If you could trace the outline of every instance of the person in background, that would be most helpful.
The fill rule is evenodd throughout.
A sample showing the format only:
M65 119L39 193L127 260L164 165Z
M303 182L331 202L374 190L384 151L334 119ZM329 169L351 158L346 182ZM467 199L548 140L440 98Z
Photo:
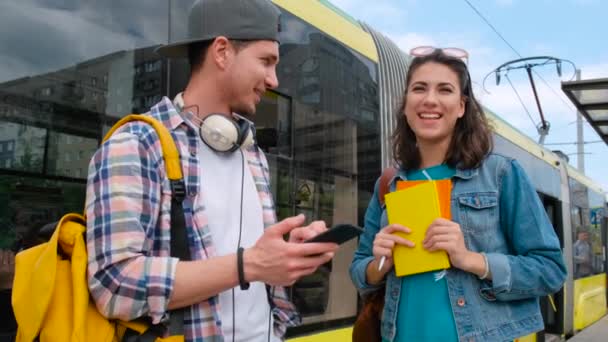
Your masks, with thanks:
M574 275L575 279L586 277L592 275L593 271L592 262L592 257L593 257L591 244L589 240L589 232L585 230L579 230L577 235L577 239L573 246L574 260L574 264L575 270Z

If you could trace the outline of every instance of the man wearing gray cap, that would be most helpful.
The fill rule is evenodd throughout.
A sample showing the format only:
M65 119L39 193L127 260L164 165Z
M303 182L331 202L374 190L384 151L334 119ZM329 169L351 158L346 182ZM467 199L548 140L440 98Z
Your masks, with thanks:
M338 245L327 243L301 243L327 229L324 222L316 221L305 227L303 214L277 222L270 190L268 163L255 143L253 125L249 119L266 91L278 86L276 68L279 58L279 11L269 0L199 0L191 8L188 21L189 39L160 47L157 51L162 57L189 58L191 73L186 89L173 100L165 98L146 113L162 122L170 131L178 147L185 184L184 212L191 262L170 257L171 207L171 187L164 170L159 140L153 129L141 122L129 123L119 129L94 155L89 168L86 205L89 289L99 309L106 317L127 320L146 317L154 324L164 323L177 310L183 314L183 331L186 341L277 341L282 339L286 328L301 321L283 286L291 285L300 277L310 274L333 257Z

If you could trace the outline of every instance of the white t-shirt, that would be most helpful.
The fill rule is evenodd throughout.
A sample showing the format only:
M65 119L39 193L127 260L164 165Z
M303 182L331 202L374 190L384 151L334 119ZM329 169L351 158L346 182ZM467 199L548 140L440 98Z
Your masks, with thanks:
M217 256L221 256L236 253L240 235L240 246L246 248L253 246L264 230L261 202L252 175L240 150L230 153L215 152L199 139L197 145L200 169L201 194L197 198L204 205ZM227 342L232 341L234 317L235 341L253 341L266 342L270 331L270 341L281 341L273 333L268 297L265 284L258 282L252 282L248 290L242 291L239 286L231 290L222 292L219 296L222 330ZM233 317L233 290L234 290L235 313ZM241 194L243 198L241 214Z

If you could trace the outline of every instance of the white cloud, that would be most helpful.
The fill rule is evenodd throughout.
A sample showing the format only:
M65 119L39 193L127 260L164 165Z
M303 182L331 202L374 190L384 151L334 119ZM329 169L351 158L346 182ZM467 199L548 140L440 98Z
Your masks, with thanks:
M608 63L602 63L604 64L584 65L580 67L581 71L581 78L583 79L604 78L608 77Z
M459 32L446 32L432 35L416 32L400 33L383 32L390 38L405 52L416 46L427 45L438 47L457 47L466 50L469 54L469 67L474 79L477 79L476 75L482 77L496 66L492 61L500 58L500 53L482 44L482 39L478 33Z
M389 38L403 51L407 53L414 47L427 45L434 46L438 46L437 41L430 36L422 34L416 33L407 33L399 35L394 35L388 34Z
M493 76L486 84L489 89L490 93L485 95L483 99L484 104L508 121L516 122L515 126L533 136L536 136L535 128L521 103L522 102L529 112L534 122L537 124L541 121L533 91L526 74L524 70L520 70L521 75L517 75L512 72L508 75L512 82L513 86L512 88L506 77L502 77L501 84L496 87ZM548 84L543 83L538 76L534 76L540 104L546 120L549 121L552 127L557 127L566 125L576 119L574 107L560 89L560 84L553 78L542 75ZM516 93L513 89L514 87L521 98L521 102L518 98Z
M554 70L541 74L553 90L553 91L535 75L536 84L545 117L551 124L550 132L546 139L546 143L574 143L577 139L576 112L570 101L561 90L560 80L554 75ZM500 86L496 87L493 78L489 81L492 94L484 96L483 101L486 106L494 111L502 118L535 140L538 140L538 135L533 125L508 82L504 78ZM603 143L585 145L585 174L596 181L606 190L608 190L608 180L606 176L605 160L608 153L608 147ZM539 114L529 82L524 70L522 75L511 74L514 87L518 90L535 123L540 122ZM608 64L582 65L582 79L589 78L608 77ZM565 145L561 146L547 145L547 149L560 150L569 155L571 165L577 167L576 145ZM601 139L586 121L584 127L584 141L596 141ZM564 76L568 76L565 71Z
M372 7L368 0L332 0L331 3L342 10L358 19L365 17L370 18L383 18L383 21L394 19L399 19L403 20L406 13L405 9L411 1L402 2L399 5L397 2L389 0L375 0Z

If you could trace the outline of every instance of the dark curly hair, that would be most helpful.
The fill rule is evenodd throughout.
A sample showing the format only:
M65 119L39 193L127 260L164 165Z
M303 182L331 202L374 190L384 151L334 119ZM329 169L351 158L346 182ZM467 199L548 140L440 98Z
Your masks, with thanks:
M405 93L407 94L413 73L424 64L431 62L442 64L448 67L457 74L460 84L462 95L465 99L465 111L463 116L457 120L451 142L444 161L449 167L464 169L477 168L493 148L492 130L479 102L475 98L472 89L470 77L466 64L461 60L445 54L438 49L429 55L414 58L411 63L407 74ZM396 115L397 126L392 136L392 142L393 158L397 164L406 170L415 170L420 168L421 158L416 142L416 136L408 124L404 114L407 96L405 95Z

